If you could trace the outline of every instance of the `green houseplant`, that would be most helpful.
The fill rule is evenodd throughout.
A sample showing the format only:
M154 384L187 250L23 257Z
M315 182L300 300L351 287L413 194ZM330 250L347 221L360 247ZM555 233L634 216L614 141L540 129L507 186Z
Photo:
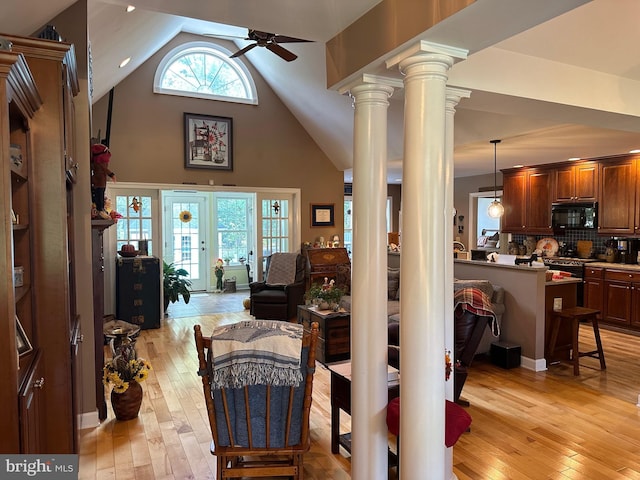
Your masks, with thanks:
M341 299L346 293L343 289L338 287L333 284L326 286L316 283L311 286L305 294L305 299L311 303L323 308L320 309L329 309L327 308L337 309Z
M163 260L163 280L164 302L165 313L170 303L174 303L178 301L181 294L185 303L188 304L190 299L190 291L191 281L185 278L190 274L187 271L181 268L176 268L173 262L168 264Z

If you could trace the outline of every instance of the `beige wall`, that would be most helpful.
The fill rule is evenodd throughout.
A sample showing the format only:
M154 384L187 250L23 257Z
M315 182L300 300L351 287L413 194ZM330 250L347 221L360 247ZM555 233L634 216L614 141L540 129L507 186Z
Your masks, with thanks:
M157 66L167 52L184 42L203 40L200 36L180 34L114 88L113 112L109 145L112 153L110 168L116 173L118 181L180 184L184 182L193 182L205 185L212 178L217 185L228 184L251 187L292 187L301 189L302 241L312 241L321 235L327 238L336 233L343 237L343 173L335 167L247 60L243 59L256 83L259 101L258 106L157 94L153 93L153 80ZM233 119L233 171L184 168L184 139L183 116L184 112L229 117ZM335 227L310 227L310 203L335 203ZM106 134L108 94L94 104L92 134L97 137L99 129L102 137ZM230 49L236 47L222 43Z

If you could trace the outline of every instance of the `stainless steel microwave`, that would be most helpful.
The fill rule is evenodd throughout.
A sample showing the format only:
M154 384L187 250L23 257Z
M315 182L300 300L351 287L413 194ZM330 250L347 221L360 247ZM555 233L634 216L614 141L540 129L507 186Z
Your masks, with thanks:
M587 202L583 203L552 203L552 226L554 230L586 230L597 229L597 213L598 209L597 202Z

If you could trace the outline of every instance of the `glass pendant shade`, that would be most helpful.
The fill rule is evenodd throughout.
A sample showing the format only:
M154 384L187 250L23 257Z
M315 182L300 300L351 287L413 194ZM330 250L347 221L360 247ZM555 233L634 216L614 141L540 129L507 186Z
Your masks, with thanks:
M497 144L501 142L501 140L493 140L489 141L494 145L494 201L489 205L487 214L492 218L497 218L501 217L504 213L504 208L502 204L497 200L497 179L496 181L497 173Z
M488 210L488 215L493 218L497 218L501 217L504 213L504 208L502 204L496 199L489 205Z

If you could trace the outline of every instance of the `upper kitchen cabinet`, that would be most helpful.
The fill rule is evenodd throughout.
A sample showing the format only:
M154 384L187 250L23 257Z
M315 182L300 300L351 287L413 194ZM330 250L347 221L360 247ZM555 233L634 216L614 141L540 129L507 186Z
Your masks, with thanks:
M518 170L510 172L503 172L503 194L502 201L504 208L504 215L502 219L502 231L512 233L524 233L526 228L525 224L527 180L527 174L525 170Z
M638 232L636 217L636 162L632 155L612 160L599 162L599 175L600 181L598 215L598 234L630 235Z
M598 195L598 179L599 167L598 162L588 161L573 165L569 165L555 169L554 174L554 201L560 203L587 202L593 202L597 201Z
M530 233L547 234L552 232L551 223L551 212L553 171L546 169L519 169L503 172L503 202L505 213L502 222L502 231L510 233Z

